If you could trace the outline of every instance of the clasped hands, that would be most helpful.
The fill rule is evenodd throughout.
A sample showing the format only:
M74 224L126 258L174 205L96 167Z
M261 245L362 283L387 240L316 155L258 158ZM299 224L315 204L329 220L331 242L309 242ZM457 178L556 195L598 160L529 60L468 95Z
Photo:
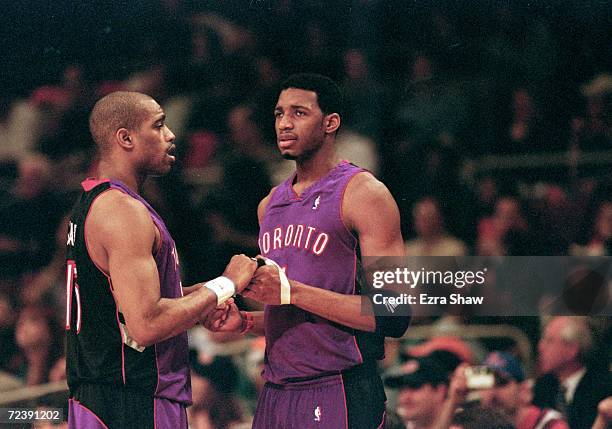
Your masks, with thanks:
M266 265L262 256L258 254L257 258L249 258L244 255L236 255L231 259L222 275L229 278L234 282L236 289L236 294L252 299L263 304L273 304L277 305L281 303L281 279L280 268L275 265ZM201 322L209 330L217 332L239 332L244 330L245 319L232 298L208 313Z

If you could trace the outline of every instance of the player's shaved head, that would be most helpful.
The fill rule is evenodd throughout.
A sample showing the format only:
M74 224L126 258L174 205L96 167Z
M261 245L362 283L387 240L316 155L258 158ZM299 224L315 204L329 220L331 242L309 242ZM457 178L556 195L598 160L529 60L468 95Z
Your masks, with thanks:
M99 151L102 155L110 149L112 140L118 129L125 128L128 130L134 130L138 128L146 115L145 102L153 99L148 95L136 92L118 91L109 94L98 100L91 112L89 119L89 123L90 131Z

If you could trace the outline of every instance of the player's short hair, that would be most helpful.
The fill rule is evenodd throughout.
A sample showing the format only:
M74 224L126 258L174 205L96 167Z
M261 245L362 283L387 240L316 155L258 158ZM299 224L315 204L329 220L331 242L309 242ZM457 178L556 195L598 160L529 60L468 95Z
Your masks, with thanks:
M138 128L144 119L146 111L143 107L143 102L152 99L148 95L136 92L119 91L108 94L96 102L89 117L89 124L91 135L101 154L110 148L112 138L116 131L121 128L125 128L131 130Z
M329 77L313 73L300 73L289 76L282 84L279 93L289 88L301 89L315 92L317 96L317 101L320 108L324 115L335 113L342 115L343 103L343 97L341 89L336 82Z

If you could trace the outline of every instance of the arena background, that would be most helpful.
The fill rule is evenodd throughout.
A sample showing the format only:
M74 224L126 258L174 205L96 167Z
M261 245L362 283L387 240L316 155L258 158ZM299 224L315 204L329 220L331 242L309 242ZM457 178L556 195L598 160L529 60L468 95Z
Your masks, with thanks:
M291 72L310 71L330 75L340 83L346 95L339 149L343 156L373 171L389 188L400 206L404 236L409 254L522 255L610 255L612 234L612 105L612 4L607 1L559 1L533 2L353 0L327 2L280 0L204 1L72 1L5 1L0 20L0 208L0 405L63 406L65 399L62 366L63 342L65 217L78 192L78 184L95 166L94 148L87 127L87 115L97 98L116 89L138 90L154 96L167 111L169 127L176 133L180 162L170 176L149 181L146 196L165 219L180 249L184 285L218 276L232 253L257 254L257 202L293 168L276 154L272 114L278 83ZM228 421L248 421L256 397L263 346L260 340L209 335L198 329L191 332L195 372L210 383L196 393L196 407L220 428ZM443 333L466 337L481 356L489 349L513 350L535 376L536 346L544 316L527 318L418 318L403 341L390 341L388 356L381 368L395 365L401 352L418 340ZM610 366L610 318L592 318L599 346L591 358L596 364ZM233 403L226 415L219 415L217 403ZM433 236L445 238L433 249L425 244Z

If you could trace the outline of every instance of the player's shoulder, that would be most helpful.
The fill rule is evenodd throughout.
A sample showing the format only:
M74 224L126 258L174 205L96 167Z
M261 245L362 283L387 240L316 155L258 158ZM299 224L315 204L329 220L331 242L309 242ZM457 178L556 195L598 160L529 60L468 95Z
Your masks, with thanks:
M369 201L374 200L392 198L390 193L387 187L369 171L363 171L354 175L348 183L345 193L345 198L361 201L365 199Z
M142 202L119 190L115 189L110 189L99 196L98 196L91 206L90 213L88 217L93 225L98 225L103 231L116 231L118 228L123 229L138 228L146 226L152 226L152 220L149 211Z
M348 184L343 196L342 207L343 219L348 227L358 230L360 224L366 223L383 218L390 219L394 219L399 217L399 210L395 201L390 192L384 184L369 172L360 172L354 176Z

